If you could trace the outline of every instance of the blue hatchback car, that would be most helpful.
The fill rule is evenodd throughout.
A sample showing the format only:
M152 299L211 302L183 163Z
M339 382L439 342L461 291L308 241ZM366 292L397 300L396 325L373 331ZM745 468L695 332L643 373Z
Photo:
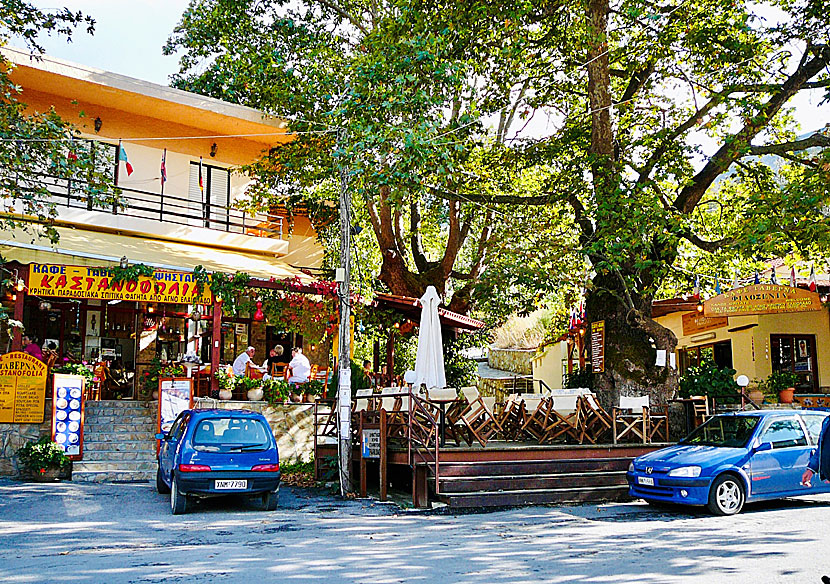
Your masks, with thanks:
M774 411L734 412L715 416L697 428L686 438L676 445L649 453L633 460L627 474L630 495L654 503L674 503L707 506L712 513L719 515L732 515L741 511L744 503L794 496L830 492L830 484L814 479L810 487L801 486L801 478L811 454L817 446L820 429L827 412L802 410Z
M167 433L155 435L160 441L156 486L159 493L169 493L172 514L186 513L192 499L234 494L242 494L258 500L267 511L277 508L280 479L279 458L277 446L267 421L262 414L249 411L208 409L204 410L185 410L177 418Z

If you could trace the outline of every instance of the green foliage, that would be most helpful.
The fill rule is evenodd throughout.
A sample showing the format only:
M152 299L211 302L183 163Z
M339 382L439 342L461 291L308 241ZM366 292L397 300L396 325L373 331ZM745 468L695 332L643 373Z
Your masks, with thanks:
M52 373L59 373L84 376L86 383L93 382L94 372L90 367L83 363L66 363L60 366L52 368Z
M68 467L70 463L70 459L66 456L60 446L47 437L43 437L34 443L28 443L16 451L21 467L26 471L33 474L41 473L47 469L64 469Z
M184 366L176 364L163 364L158 356L154 356L151 360L149 366L144 372L140 381L141 385L141 390L144 395L149 395L153 392L159 390L159 382L160 378L182 377L184 374Z
M563 379L563 384L565 388L584 388L593 389L593 374L589 368L574 368L572 374L564 374Z
M138 281L141 276L148 277L153 277L155 273L155 268L139 263L129 264L125 269L119 266L114 266L107 268L108 275L113 282L133 282Z
M365 373L360 363L354 361L350 361L351 377L351 390L353 398L358 389L364 389L372 387L370 380ZM336 397L339 380L339 369L335 369L335 372L330 381L328 387L327 397L331 399Z
M773 371L766 379L759 384L759 389L768 397L777 400L780 392L789 388L793 388L798 384L799 378L795 373L788 371Z
M314 471L314 462L312 461L305 462L301 460L295 460L297 461L281 462L280 465L280 471L283 476L288 475L297 474L309 476L312 476Z
M444 362L446 382L448 387L460 387L476 385L478 365L476 361L462 355L463 350L474 348L482 348L486 346L487 340L485 331L475 333L460 333L457 339L451 339L444 342Z
M262 380L261 386L263 390L263 399L272 406L282 404L288 399L291 392L291 389L288 383L282 379L271 378L267 380Z
M697 366L689 367L680 380L679 396L683 398L701 395L714 398L720 403L739 403L739 387L734 379L736 371L730 368L719 369L713 361L707 360Z

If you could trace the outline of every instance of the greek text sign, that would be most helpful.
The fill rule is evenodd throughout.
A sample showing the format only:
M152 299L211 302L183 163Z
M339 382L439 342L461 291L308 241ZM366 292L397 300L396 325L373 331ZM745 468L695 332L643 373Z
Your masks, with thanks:
M139 276L137 280L117 282L113 280L113 272L105 268L99 268L46 264L31 264L29 274L29 293L38 296L62 297L84 299L116 300L189 304L208 304L213 301L208 286L203 286L200 294L195 276L191 273L157 270L152 277Z
M704 317L716 317L761 314L769 314L793 312L816 311L821 310L821 302L818 294L803 289L787 286L768 284L747 286L727 292L704 302Z
M706 331L723 327L728 325L728 317L710 317L704 316L696 312L691 313L682 314L682 324L683 334L686 336Z
M591 323L591 364L593 373L600 373L604 372L605 329L605 320Z
M13 352L0 356L0 423L42 423L44 419L44 409L47 374L47 366L41 361L25 352Z
M361 450L361 456L364 458L380 458L380 429L366 429L362 431Z

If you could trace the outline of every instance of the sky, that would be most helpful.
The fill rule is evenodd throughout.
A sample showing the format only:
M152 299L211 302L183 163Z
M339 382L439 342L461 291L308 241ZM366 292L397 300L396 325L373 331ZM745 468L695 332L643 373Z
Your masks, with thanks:
M76 32L71 43L55 38L43 38L42 43L49 55L77 63L164 85L169 84L169 76L178 70L178 60L176 56L162 56L162 48L189 3L189 0L33 0L33 4L44 10L61 6L90 15L96 20L95 34L91 36L82 31ZM794 100L796 120L800 123L802 132L818 130L830 121L830 104L819 107L822 91L801 92ZM545 135L544 122L534 131Z

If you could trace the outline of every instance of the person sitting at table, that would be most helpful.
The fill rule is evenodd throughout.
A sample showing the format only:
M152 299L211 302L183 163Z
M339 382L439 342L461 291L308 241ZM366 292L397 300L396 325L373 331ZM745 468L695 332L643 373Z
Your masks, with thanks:
M28 334L23 336L22 341L23 352L33 356L42 361L44 361L43 353L40 347L37 343L35 338L28 335Z
M259 367L253 363L252 359L255 353L255 347L250 346L235 359L232 366L233 372L235 376L244 376L246 372L246 366L250 363L252 367L259 369Z
M292 359L288 366L288 383L295 384L300 384L308 381L311 369L311 366L308 358L303 355L301 347L296 347L292 349Z
M280 345L276 345L270 350L269 355L263 363L262 367L266 372L270 373L272 370L274 364L282 362L281 358L284 352L284 348Z

